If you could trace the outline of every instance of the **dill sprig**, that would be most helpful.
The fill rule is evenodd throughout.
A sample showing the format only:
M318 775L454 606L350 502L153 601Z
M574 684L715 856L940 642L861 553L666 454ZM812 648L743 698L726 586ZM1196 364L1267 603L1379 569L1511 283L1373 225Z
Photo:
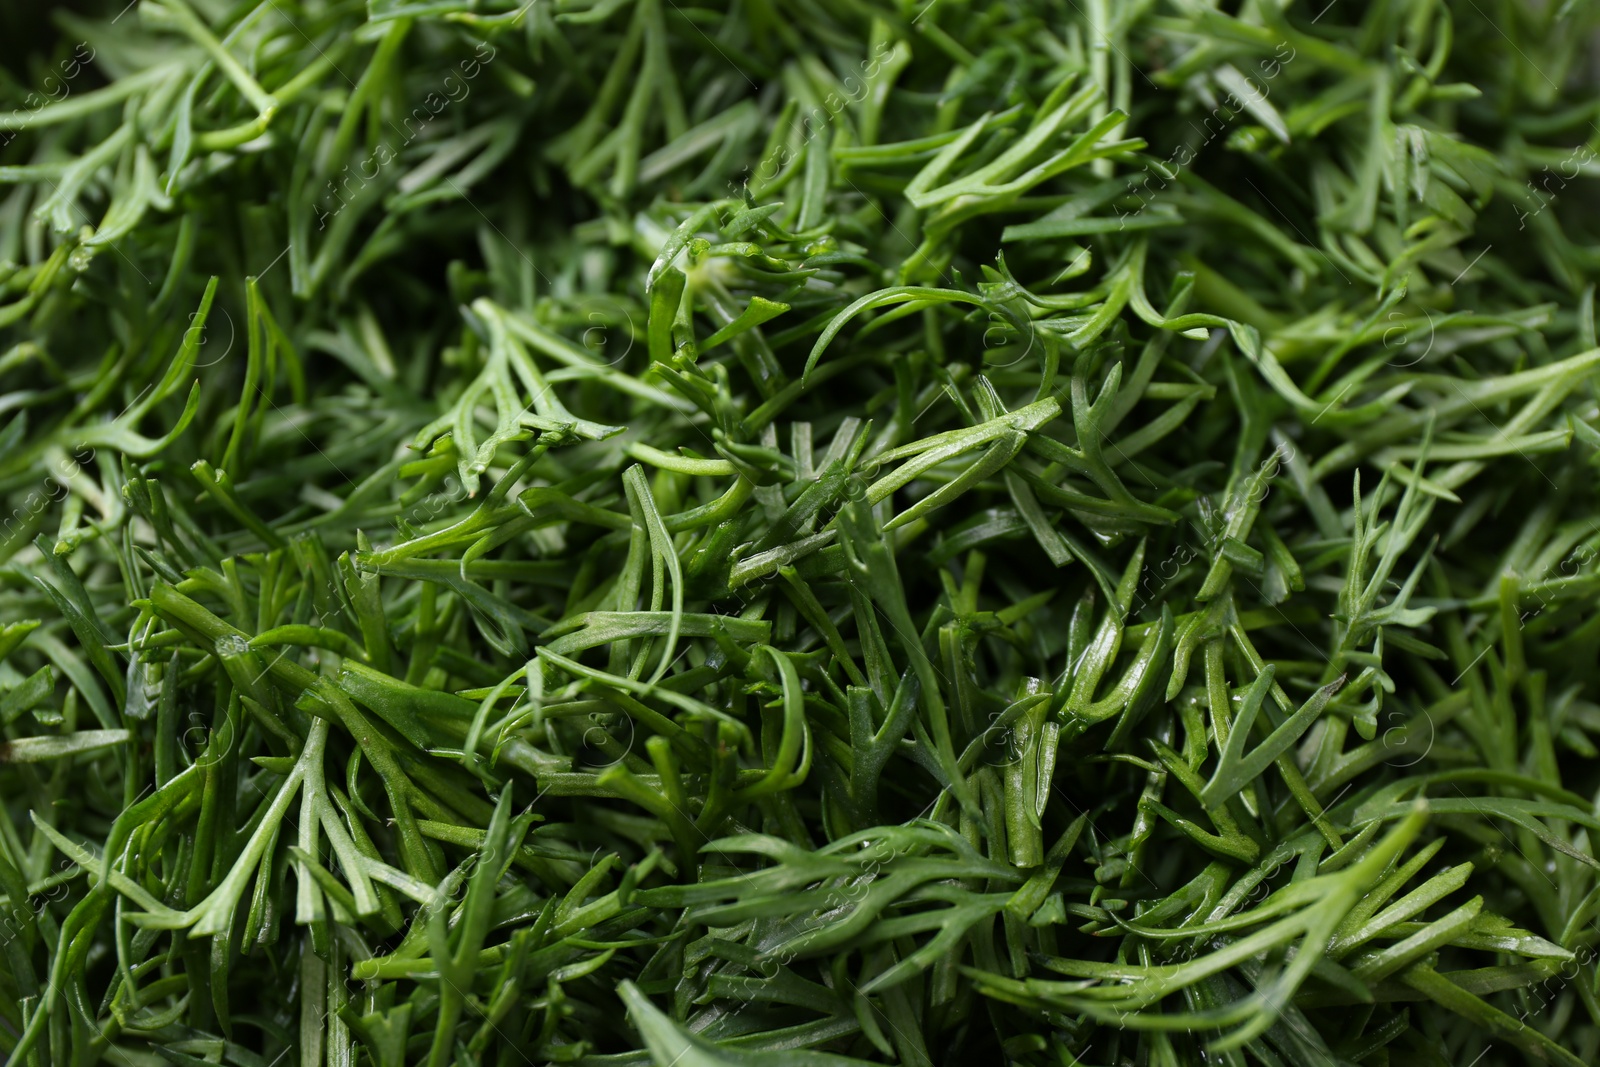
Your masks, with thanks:
M0 457L0 1046L13 1064L279 1064L1044 1065L1592 1063L1600 1055L1596 549L1596 276L1594 4L1372 3L880 4L843 0L685 8L663 0L146 0L62 11L0 78Z

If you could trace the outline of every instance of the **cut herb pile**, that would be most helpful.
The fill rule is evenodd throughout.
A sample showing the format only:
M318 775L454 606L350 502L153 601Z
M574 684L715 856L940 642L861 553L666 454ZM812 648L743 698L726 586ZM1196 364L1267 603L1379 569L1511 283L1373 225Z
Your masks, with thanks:
M1010 3L754 0L725 10L657 0L146 0L56 18L26 67L0 73L0 331L0 1045L14 1065L763 1065L1592 1064L1599 1058L1600 606L1595 210L1594 4L1476 0Z

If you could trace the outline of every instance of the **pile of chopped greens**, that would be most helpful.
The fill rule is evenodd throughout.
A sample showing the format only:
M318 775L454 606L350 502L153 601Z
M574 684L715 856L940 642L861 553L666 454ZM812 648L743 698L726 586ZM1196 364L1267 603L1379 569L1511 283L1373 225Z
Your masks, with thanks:
M17 1067L558 1064L693 1067L1595 1064L1600 1058L1600 411L1597 6L1584 0L751 0L703 7L661 0L91 0L8 11L0 118L0 1056Z

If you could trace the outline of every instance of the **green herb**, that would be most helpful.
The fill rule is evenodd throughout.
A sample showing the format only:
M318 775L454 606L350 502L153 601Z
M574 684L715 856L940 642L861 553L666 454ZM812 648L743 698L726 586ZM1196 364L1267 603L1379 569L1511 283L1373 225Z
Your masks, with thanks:
M14 1065L454 1065L1272 1065L1593 1063L1599 1058L1600 758L1600 352L1592 4L1457 0L880 4L849 0L687 7L660 0L147 0L49 9L0 85L0 774L0 1048Z

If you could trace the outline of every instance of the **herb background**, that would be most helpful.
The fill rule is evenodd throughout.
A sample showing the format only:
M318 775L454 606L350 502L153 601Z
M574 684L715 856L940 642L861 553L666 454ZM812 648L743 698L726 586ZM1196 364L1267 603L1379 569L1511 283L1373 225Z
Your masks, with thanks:
M625 1065L1582 1065L1600 1060L1600 743L1599 402L1596 5L1582 0L1095 0L968 2L577 0L84 0L0 6L0 1046L15 1065Z

